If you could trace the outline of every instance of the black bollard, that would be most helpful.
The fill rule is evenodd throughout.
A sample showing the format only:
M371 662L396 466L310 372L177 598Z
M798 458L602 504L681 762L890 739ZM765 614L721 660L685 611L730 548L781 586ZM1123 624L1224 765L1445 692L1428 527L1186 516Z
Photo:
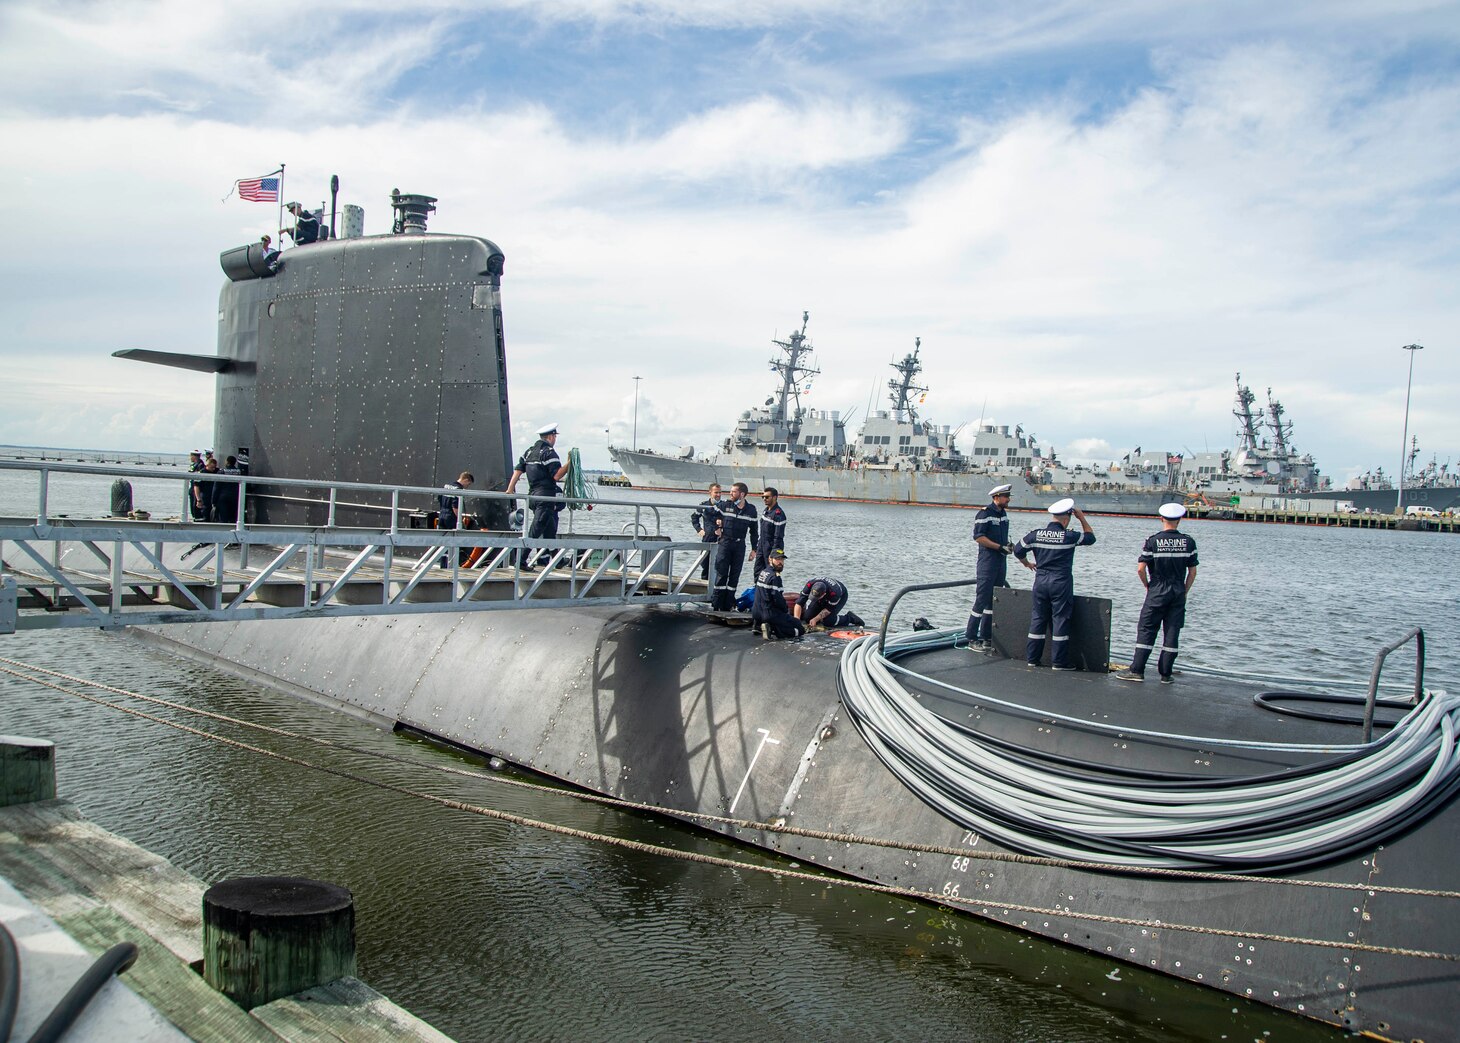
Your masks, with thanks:
M354 909L351 891L337 885L296 877L239 877L212 885L203 897L204 980L247 1010L355 973Z
M0 808L51 799L56 796L55 777L55 744L49 741L15 736L0 736Z

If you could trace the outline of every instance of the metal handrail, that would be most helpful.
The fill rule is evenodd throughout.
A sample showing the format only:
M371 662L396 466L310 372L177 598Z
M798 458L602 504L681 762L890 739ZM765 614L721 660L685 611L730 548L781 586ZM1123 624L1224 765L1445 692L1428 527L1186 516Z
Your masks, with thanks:
M976 585L977 579L960 580L911 585L900 589L894 596L884 613L879 633L878 648L879 655L885 655L885 640L890 619L894 608L900 599L909 593L930 590L969 586Z
M1417 706L1422 696L1425 652L1424 648L1425 642L1423 628L1416 627L1402 637L1380 649L1376 655L1372 670L1365 704L1363 742L1368 744L1372 738L1373 720L1381 672L1388 655L1413 639L1416 644L1416 661L1413 694L1413 701Z
M36 515L38 525L48 524L49 477L51 473L66 473L115 478L124 477L159 479L188 483L199 481L288 488L329 489L329 501L315 501L332 509L334 505L358 506L337 498L340 491L390 493L395 504L400 494L439 497L446 494L444 488L312 479L295 479L257 475L229 475L218 472L179 472L172 470L8 460L0 460L0 471L18 471L38 474L39 498ZM699 508L698 503L666 504L632 500L580 498L487 490L462 489L451 493L459 502L468 499L488 501L549 501L567 504L606 505L634 508L636 523L646 508L656 520L656 536L664 530L659 508L692 512ZM236 525L241 530L245 527L241 510ZM393 508L359 505L385 511ZM185 500L183 514L187 513Z

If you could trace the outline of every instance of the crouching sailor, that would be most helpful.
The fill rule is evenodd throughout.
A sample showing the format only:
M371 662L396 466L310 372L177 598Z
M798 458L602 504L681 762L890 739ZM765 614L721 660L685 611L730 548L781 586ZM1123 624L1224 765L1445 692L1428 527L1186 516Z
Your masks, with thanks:
M1069 654L1070 627L1074 605L1072 574L1073 555L1075 548L1094 544L1095 536L1084 512L1075 506L1073 499L1063 498L1047 508L1053 519L1045 526L1029 532L1014 549L1014 553L1025 566L1035 571L1032 593L1032 608L1025 661L1038 666L1043 654L1046 626L1052 630L1051 666L1056 670L1074 670ZM1076 534L1068 530L1072 514L1080 522L1083 532ZM1027 558L1032 551L1034 559L1032 565Z
M785 556L784 551L777 549L769 551L768 565L757 574L752 612L753 626L759 629L765 638L801 637L806 629L802 622L789 613L784 595L781 574L784 568Z
M975 594L972 610L966 628L968 647L992 654L993 592L996 587L1007 587L1007 558L1014 549L1008 538L1009 526L1007 508L1011 498L1011 484L996 486L990 493L990 505L979 510L975 519L973 534L978 547Z
M1158 629L1162 632L1158 669L1161 683L1172 683L1180 631L1184 625L1187 596L1196 579L1198 562L1196 541L1189 535L1178 531L1179 521L1187 512L1181 504L1166 503L1157 510L1163 520L1162 530L1146 539L1138 559L1137 574L1147 591L1138 621L1135 650L1129 670L1116 674L1120 679L1137 682L1143 681L1145 668L1153 650Z
M793 610L793 615L809 628L839 625L839 615L848 603L848 592L846 586L838 580L831 578L815 578L807 581Z

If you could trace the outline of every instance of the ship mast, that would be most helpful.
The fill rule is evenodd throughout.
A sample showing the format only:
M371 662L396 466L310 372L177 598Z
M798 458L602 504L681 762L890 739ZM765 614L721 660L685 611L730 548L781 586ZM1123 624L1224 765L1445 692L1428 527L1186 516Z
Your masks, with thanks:
M1269 387L1267 391L1268 399L1269 425L1273 431L1275 448L1278 456L1285 459L1288 455L1290 450L1289 440L1292 433L1292 422L1285 423L1281 420L1285 409L1280 402L1272 397L1272 391Z
M893 416L897 422L915 423L918 418L917 410L911 399L914 394L926 393L929 388L913 384L913 380L921 370L921 365L917 357L921 342L920 337L915 339L915 347L913 352L907 355L899 362L890 363L900 376L888 382Z
M1255 453L1260 445L1256 427L1263 413L1260 409L1254 413L1251 407L1256 398L1248 387L1241 384L1240 371L1236 375L1237 393L1236 397L1237 407L1232 414L1238 419L1238 450Z
M769 366L781 376L781 383L772 417L773 422L788 423L792 415L787 413L788 399L794 399L796 416L801 412L798 379L800 375L817 375L820 369L808 367L801 364L801 358L813 350L805 334L810 312L803 311L803 325L799 331L793 331L785 341L772 339L772 343L788 354L786 359L771 358Z

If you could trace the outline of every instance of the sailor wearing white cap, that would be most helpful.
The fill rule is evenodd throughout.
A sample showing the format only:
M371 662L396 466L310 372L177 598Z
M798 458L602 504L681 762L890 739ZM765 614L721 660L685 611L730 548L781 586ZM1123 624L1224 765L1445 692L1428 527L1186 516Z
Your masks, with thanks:
M525 475L528 481L532 521L527 534L528 539L555 539L557 535L558 514L566 505L548 498L561 497L561 489L557 484L567 472L569 466L561 460L555 448L558 432L557 423L550 423L538 428L539 440L519 458L505 492L514 494L518 483ZM536 560L536 564L545 564L551 557L551 551L544 547ZM522 566L530 566L531 562L523 561Z
M1179 521L1187 512L1181 504L1165 503L1157 510L1163 520L1163 530L1147 538L1138 559L1137 574L1146 589L1146 595L1138 621L1135 650L1129 670L1116 674L1119 679L1138 682L1144 680L1144 670L1155 645L1157 630L1162 632L1158 669L1162 683L1171 683L1181 629L1184 625L1187 594L1196 580L1198 561L1196 541L1189 535L1178 530Z
M991 640L993 621L993 592L995 587L1007 587L1007 557L1014 549L1008 538L1009 524L1007 508L1011 498L1011 484L1003 484L991 489L989 506L979 510L975 518L973 535L978 548L975 594L972 610L966 628L967 647L990 654L994 652Z
M1072 564L1074 548L1094 544L1095 536L1085 513L1075 506L1073 499L1063 498L1047 508L1053 517L1046 526L1029 532L1012 551L1026 567L1036 570L1032 593L1032 606L1025 660L1031 665L1038 666L1043 654L1046 628L1051 629L1051 666L1058 671L1075 669L1069 659L1070 624L1074 605ZM1068 530L1071 514L1078 519L1083 531L1079 535ZM1032 565L1027 559L1031 551L1035 557Z

